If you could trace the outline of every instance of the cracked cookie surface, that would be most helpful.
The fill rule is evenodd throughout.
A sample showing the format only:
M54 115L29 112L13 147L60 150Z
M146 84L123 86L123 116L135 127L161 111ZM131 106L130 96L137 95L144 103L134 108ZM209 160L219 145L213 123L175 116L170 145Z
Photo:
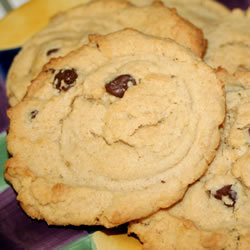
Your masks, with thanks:
M226 118L222 135L222 142L214 160L205 175L198 181L189 188L182 201L178 203L169 209L161 211L146 219L131 224L130 231L136 233L144 244L144 249L217 249L240 250L250 249L250 220L249 216L250 212L250 146L250 135L249 131L250 125L250 96L249 73L243 73L239 76L230 76L222 70L218 70L218 77L225 82L227 106Z
M35 79L23 101L8 111L11 122L7 140L8 150L14 156L7 161L5 176L13 185L18 194L17 198L24 209L32 218L45 219L49 224L100 225L112 227L134 219L145 217L161 208L166 208L181 199L188 186L202 175L213 158L220 140L219 127L224 118L225 109L224 90L214 71L198 57L172 40L147 36L134 30L128 29L105 36L91 35L89 44L62 58L55 59L45 66L44 71Z
M179 16L174 9L169 9L160 2L156 2L148 6L137 7L126 1L120 0L98 0L72 9L64 13L60 13L51 20L47 27L40 31L25 43L19 53L16 57L10 69L7 80L7 93L10 105L13 106L23 98L32 79L36 77L41 70L44 64L54 57L64 56L71 51L78 48L88 41L88 34L107 34L127 27L136 29L144 33L161 37L174 39L179 43L189 48L201 57L206 49L206 44L201 30Z

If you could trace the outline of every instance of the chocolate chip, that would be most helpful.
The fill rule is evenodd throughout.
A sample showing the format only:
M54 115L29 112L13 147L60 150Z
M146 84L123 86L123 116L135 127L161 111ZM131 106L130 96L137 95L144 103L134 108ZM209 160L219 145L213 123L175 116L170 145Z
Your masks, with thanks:
M162 184L167 183L163 180L161 180L161 183L164 183Z
M55 49L51 49L47 51L46 55L49 56L52 54L53 54L59 51L59 48L53 48Z
M216 192L213 196L217 199L219 200L223 200L223 196L227 196L232 202L229 203L231 204L226 203L226 201L224 201L224 205L228 207L234 207L234 206L236 202L237 197L237 193L231 189L232 185L227 185L218 190Z
M35 110L31 111L30 115L31 119L34 119L37 115L39 111L38 110Z
M61 91L61 90L66 91L70 88L74 86L74 82L75 82L78 76L75 70L75 69L71 68L73 69L62 69L55 75L54 79L53 84L55 88Z
M111 81L105 84L106 91L112 95L113 95L117 97L122 98L125 92L131 84L136 85L136 81L135 80L132 76L128 74L124 74L117 77Z

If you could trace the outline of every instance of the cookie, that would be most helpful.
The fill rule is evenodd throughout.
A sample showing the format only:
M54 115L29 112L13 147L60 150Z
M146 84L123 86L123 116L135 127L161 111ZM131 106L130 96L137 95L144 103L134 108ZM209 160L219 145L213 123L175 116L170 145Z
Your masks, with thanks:
M224 68L232 74L237 71L250 71L250 31L249 27L250 21L250 8L248 12L241 11L243 10L236 9L229 15L220 20L215 26L204 29L206 38L208 39L208 48L204 60L210 65L215 68L220 66Z
M202 31L177 15L175 10L167 8L160 2L156 2L149 6L137 7L126 1L118 0L97 0L85 5L81 5L66 12L58 15L54 17L46 28L39 32L25 43L22 49L15 59L10 69L7 80L7 93L11 107L19 102L24 96L31 81L41 70L43 65L49 61L53 57L65 56L70 51L78 48L87 42L87 36L94 33L105 34L119 30L128 27L134 28L144 33L161 37L168 37L173 39L194 51L197 55L202 56L206 47L206 43L203 37Z
M7 146L12 157L6 163L5 177L14 187L18 194L17 198L25 211L33 218L44 219L50 224L65 225L102 225L112 227L139 218L145 217L161 208L166 208L181 199L189 184L193 182L205 172L209 163L213 158L220 140L219 127L224 118L225 104L223 87L213 70L189 50L172 40L148 36L131 29L126 29L106 36L96 35L89 35L90 43L62 58L54 59L50 62L33 82L24 100L8 111L10 119L10 129L7 138Z
M206 29L207 25L213 26L216 23L222 18L231 14L231 11L225 6L218 1L210 0L192 0L188 1L188 5L186 0L161 0L165 5L171 8L175 8L178 14L198 27L202 29ZM134 0L128 0L136 5L142 6L149 5L155 1L151 0L140 0L142 1Z
M220 3L212 0L194 0L188 1L188 5L186 0L163 0L163 1L167 7L168 6L172 8L176 8L178 14L192 23L203 30L206 30L207 26L214 27L217 22L226 16L231 15L230 10Z
M36 33L45 27L53 16L60 12L62 12L81 4L89 2L91 0L70 0L72 1L64 0L55 0L51 1L47 0L37 0L33 1L26 1L19 7L10 10L4 17L0 19L0 27L2 38L0 41L0 50L5 50L7 49L20 47L30 38ZM37 13L41 13L42 11L42 15L37 15ZM16 26L21 23L23 25Z
M143 243L143 249L220 249L237 250L250 249L250 152L249 148L250 108L250 83L242 76L231 76L219 69L218 76L226 82L227 95L226 93L227 105L227 109L226 118L222 135L222 142L214 160L205 175L198 181L189 188L182 201L169 209L161 211L148 218L135 222L131 224L129 230L137 234Z

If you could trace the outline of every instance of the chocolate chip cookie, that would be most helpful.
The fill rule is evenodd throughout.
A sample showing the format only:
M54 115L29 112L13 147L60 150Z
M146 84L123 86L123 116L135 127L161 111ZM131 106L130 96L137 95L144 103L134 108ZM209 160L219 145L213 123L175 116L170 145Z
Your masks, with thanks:
M52 19L48 26L28 40L23 46L21 51L16 57L10 69L7 80L7 93L11 107L19 102L24 96L31 81L41 70L44 64L48 62L53 57L63 56L87 42L88 34L95 34L93 33L105 34L119 30L128 27L136 29L147 34L153 35L165 38L168 37L191 49L195 53L201 57L204 53L206 46L202 31L197 28L193 25L179 16L174 9L169 9L160 2L156 2L149 6L137 7L126 1L120 0L97 0L90 3L72 9L64 13L59 14Z
M178 203L170 209L163 210L146 219L131 223L129 231L137 234L143 243L144 249L221 249L236 250L250 249L250 169L250 147L249 141L250 136L249 132L250 124L250 94L249 73L245 73L240 76L232 76L220 69L217 76L226 83L226 88L227 110L225 123L222 129L222 142L214 160L205 175L198 181L189 188L182 201Z
M24 100L8 111L11 122L7 142L8 149L12 157L6 163L5 177L13 186L18 194L17 198L25 211L33 218L44 219L50 224L65 225L102 225L112 227L129 221L147 216L160 209L168 207L182 198L188 186L203 175L214 156L220 140L219 127L223 121L225 113L224 90L214 71L189 50L170 39L163 39L143 34L130 28L104 36L98 35L90 35L88 44L64 57L51 60L31 85Z

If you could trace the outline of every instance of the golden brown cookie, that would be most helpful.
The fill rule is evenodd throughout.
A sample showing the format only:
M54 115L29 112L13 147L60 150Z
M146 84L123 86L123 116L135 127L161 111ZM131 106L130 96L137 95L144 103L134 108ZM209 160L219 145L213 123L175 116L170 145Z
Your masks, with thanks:
M161 208L166 208L181 199L188 186L202 175L213 158L220 140L219 127L223 121L225 112L223 87L213 70L189 50L173 41L145 35L134 30L129 29L104 36L90 34L90 42L86 45L62 58L53 59L35 79L23 101L9 110L10 128L7 140L8 149L13 157L8 160L6 166L5 177L14 187L18 194L17 198L25 211L33 218L44 219L50 224L67 225L101 225L112 227L129 221L147 216Z

